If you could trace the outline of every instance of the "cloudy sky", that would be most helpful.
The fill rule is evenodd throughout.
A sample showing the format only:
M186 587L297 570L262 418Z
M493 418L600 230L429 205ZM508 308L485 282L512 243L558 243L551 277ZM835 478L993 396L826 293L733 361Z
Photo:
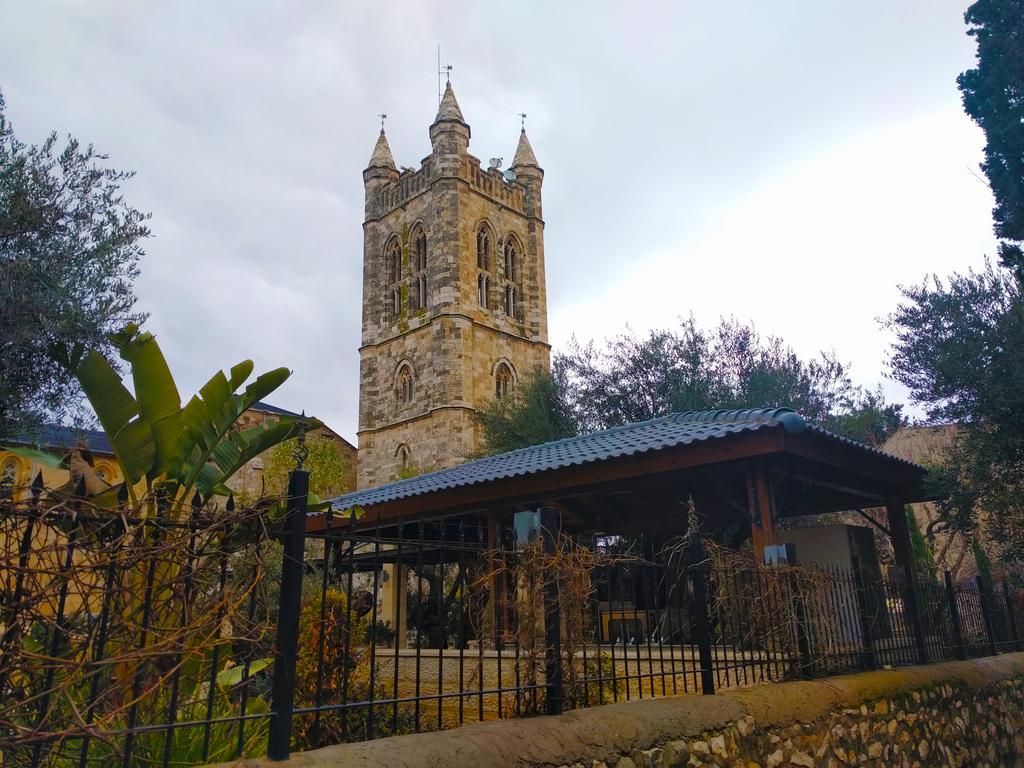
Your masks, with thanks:
M806 356L828 348L852 364L855 380L901 399L905 393L884 378L889 335L877 322L899 301L898 285L980 264L993 250L990 192L977 176L983 136L962 112L954 77L973 62L974 46L961 21L965 3L936 0L682 1L661 3L477 2L183 2L19 0L6 4L0 32L0 82L19 138L36 143L51 130L73 134L110 154L113 165L138 171L125 195L154 218L137 293L187 397L215 370L251 356L259 369L287 365L295 374L272 402L314 413L355 440L361 279L362 171L386 111L390 144L399 165L416 166L429 151L428 127L436 110L436 45L453 66L452 83L473 134L471 149L479 158L513 155L521 111L545 172L546 252L551 337L556 349L570 340L668 325L691 312L706 326L729 314L783 338Z

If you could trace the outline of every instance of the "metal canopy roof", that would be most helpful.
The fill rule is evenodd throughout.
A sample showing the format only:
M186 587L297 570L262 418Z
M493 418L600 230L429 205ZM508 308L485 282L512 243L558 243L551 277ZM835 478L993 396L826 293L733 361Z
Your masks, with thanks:
M663 417L521 449L344 495L331 500L333 511L342 512L357 507L364 508L436 492L478 485L505 479L542 473L574 466L599 463L610 459L722 439L734 435L782 428L786 434L812 433L885 459L903 467L921 468L860 443L808 425L800 415L788 408L732 410L673 413Z

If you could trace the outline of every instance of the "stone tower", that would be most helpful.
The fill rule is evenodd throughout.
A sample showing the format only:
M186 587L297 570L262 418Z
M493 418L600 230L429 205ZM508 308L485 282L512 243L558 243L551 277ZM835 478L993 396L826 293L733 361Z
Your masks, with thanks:
M417 170L397 170L383 128L363 175L365 190L362 326L360 369L358 487L371 487L410 474L452 466L475 454L482 437L473 415L478 406L513 389L520 379L534 370L549 368L541 195L543 174L523 129L511 167L515 180L507 181L500 170L482 168L480 161L469 153L470 133L449 82L430 130L432 151Z

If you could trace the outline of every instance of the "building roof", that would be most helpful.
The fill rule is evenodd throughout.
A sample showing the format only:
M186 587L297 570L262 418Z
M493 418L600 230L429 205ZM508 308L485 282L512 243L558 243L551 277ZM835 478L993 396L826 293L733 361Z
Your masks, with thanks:
M101 430L85 429L62 425L44 424L39 428L38 432L20 434L10 439L11 443L35 447L41 449L68 450L84 443L92 453L113 456L113 450L105 432Z
M255 411L296 418L301 418L302 415L298 413L272 405L263 401L258 401L249 409Z
M396 170L396 166L383 128L382 128L372 153L367 168L383 168Z
M814 433L903 465L917 466L903 460L890 456L868 446L809 425L800 415L788 408L760 409L673 413L663 417L529 447L481 459L407 479L343 495L331 501L335 511L366 507L439 491L466 487L514 477L541 473L573 466L597 463L607 460L725 438L732 435L782 428L787 434Z
M524 128L521 133L513 161L511 167L522 166L531 166L540 167Z
M449 81L446 86L434 123L445 121L456 121L465 124L464 118Z

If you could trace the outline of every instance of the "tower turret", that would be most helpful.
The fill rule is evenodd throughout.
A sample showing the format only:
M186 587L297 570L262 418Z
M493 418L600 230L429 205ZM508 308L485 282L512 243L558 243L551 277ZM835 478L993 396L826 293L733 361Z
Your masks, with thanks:
M382 127L367 166L363 173L365 197L365 213L367 218L373 217L379 202L379 191L386 185L397 180L399 175L384 131Z
M469 126L465 121L449 80L446 86L437 114L433 123L430 127L430 137L434 156L456 157L467 152L471 131Z
M544 173L538 162L523 126L511 167L515 171L517 180L525 186L527 191L526 198L527 215L542 220L541 197L541 190Z

